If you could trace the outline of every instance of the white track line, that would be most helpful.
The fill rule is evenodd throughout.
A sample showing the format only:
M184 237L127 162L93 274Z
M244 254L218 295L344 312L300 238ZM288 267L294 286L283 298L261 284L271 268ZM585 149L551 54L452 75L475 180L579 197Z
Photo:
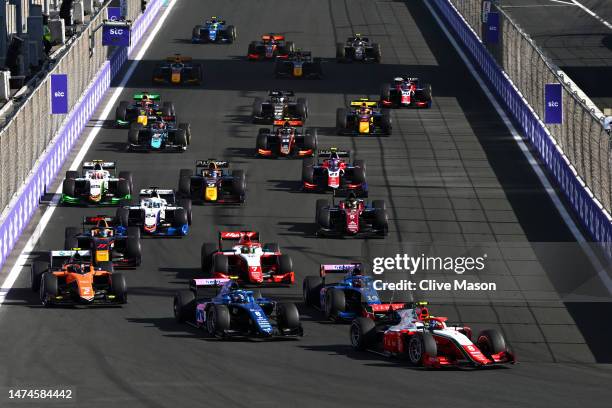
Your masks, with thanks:
M561 201L536 159L532 154L521 135L514 126L504 110L499 104L479 74L449 31L441 20L437 13L429 3L425 1L425 4L452 45L497 112L519 146L522 152L531 166L556 208L562 218L576 240L581 246L593 266L597 271L598 275L602 282L606 287L610 294L612 294L612 280L591 248L589 244Z
M77 170L102 127L102 123L106 120L124 89L128 81L135 71L137 66L152 43L175 4L177 0L170 0L169 4L135 57L132 61L120 84L115 90L102 111L101 119L93 128L70 166L70 170ZM29 255L32 251L45 230L57 206L50 206L44 212L36 228L26 243L13 267L0 288L0 308L4 302L8 293L16 281L24 267L28 263ZM56 197L61 193L62 185L60 184L55 192Z
M579 7L587 13L599 21L607 27L607 28L612 29L612 24L604 19L581 3L576 0L570 0L572 3Z

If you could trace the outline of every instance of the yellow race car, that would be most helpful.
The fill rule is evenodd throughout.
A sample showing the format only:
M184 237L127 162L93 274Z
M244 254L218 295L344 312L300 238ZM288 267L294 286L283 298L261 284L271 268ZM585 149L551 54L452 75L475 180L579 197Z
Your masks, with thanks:
M385 135L390 135L392 132L392 120L388 109L380 109L379 102L370 100L367 98L361 98L356 100L351 101L348 108L337 108L336 121L337 134L342 135L378 134Z

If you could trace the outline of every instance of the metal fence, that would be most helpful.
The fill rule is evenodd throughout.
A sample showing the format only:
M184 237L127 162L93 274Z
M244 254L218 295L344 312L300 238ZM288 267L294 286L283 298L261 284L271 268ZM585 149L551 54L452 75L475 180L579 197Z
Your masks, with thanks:
M545 125L550 133L573 167L578 175L607 212L612 212L611 185L611 165L610 138L603 128L603 115L561 70L548 59L534 41L500 8L493 4L490 9L500 14L500 35L498 44L487 44L487 48L495 58L498 64L506 73L540 119L544 119L544 89L546 83L561 83L563 87L563 123L559 125ZM482 15L483 0L450 0L481 40L483 29Z
M47 75L35 88L26 103L22 104L16 112L0 131L0 202L0 208L6 210L8 203L27 177L36 161L60 128L66 115L51 115L50 102L50 79ZM90 36L107 16L106 6L92 17L90 22L79 35L72 39L66 50L61 52L49 73L54 74L68 74L68 90L69 108L73 107L110 54L111 50L107 47L102 46L102 30L95 31L94 36L95 47L90 51ZM140 4L140 1L133 0L129 4ZM132 6L130 14L135 13L135 8Z

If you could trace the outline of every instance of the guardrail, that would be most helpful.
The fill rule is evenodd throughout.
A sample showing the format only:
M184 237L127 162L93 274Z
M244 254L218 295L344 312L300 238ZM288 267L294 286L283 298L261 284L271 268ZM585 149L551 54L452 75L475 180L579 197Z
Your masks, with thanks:
M575 214L594 240L604 243L607 255L612 256L612 248L610 244L612 240L612 219L608 213L587 188L568 158L557 143L550 132L510 78L501 68L466 21L452 4L450 0L432 0L432 4L439 12L470 55L503 104L505 109L519 125L524 137L538 154L550 174L556 182L570 204Z
M164 0L151 0L146 10L132 26L132 45L127 49L118 49L102 66L63 123L54 138L46 147L34 165L25 182L15 195L4 215L0 227L0 267L2 266L37 207L40 199L62 166L70 150L80 136L88 121L110 86L111 81L139 44L144 34L160 10ZM29 112L31 121L40 116L40 112Z

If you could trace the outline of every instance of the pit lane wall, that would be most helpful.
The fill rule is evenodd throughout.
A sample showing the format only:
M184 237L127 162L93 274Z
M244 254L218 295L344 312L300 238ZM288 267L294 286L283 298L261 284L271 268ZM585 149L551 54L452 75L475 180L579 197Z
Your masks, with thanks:
M576 216L594 240L603 243L607 256L612 256L612 220L608 212L589 190L568 158L555 140L553 136L504 70L500 68L495 59L466 21L449 0L429 0L446 25L450 28L456 38L468 53L492 88L505 109L518 124L523 137L537 153L542 162L571 206Z
M161 9L164 0L151 0L146 10L134 23L132 27L132 38L130 47L116 50L107 61L103 62L94 78L87 87L61 125L58 131L33 166L32 170L7 207L0 222L0 267L2 266L37 207L41 198L63 164L72 147L78 139L105 93L109 88L112 80L139 44L145 33ZM27 120L33 123L43 122L40 117L41 112L29 112L30 116ZM9 161L17 159L8 157ZM76 60L72 63L78 64Z

